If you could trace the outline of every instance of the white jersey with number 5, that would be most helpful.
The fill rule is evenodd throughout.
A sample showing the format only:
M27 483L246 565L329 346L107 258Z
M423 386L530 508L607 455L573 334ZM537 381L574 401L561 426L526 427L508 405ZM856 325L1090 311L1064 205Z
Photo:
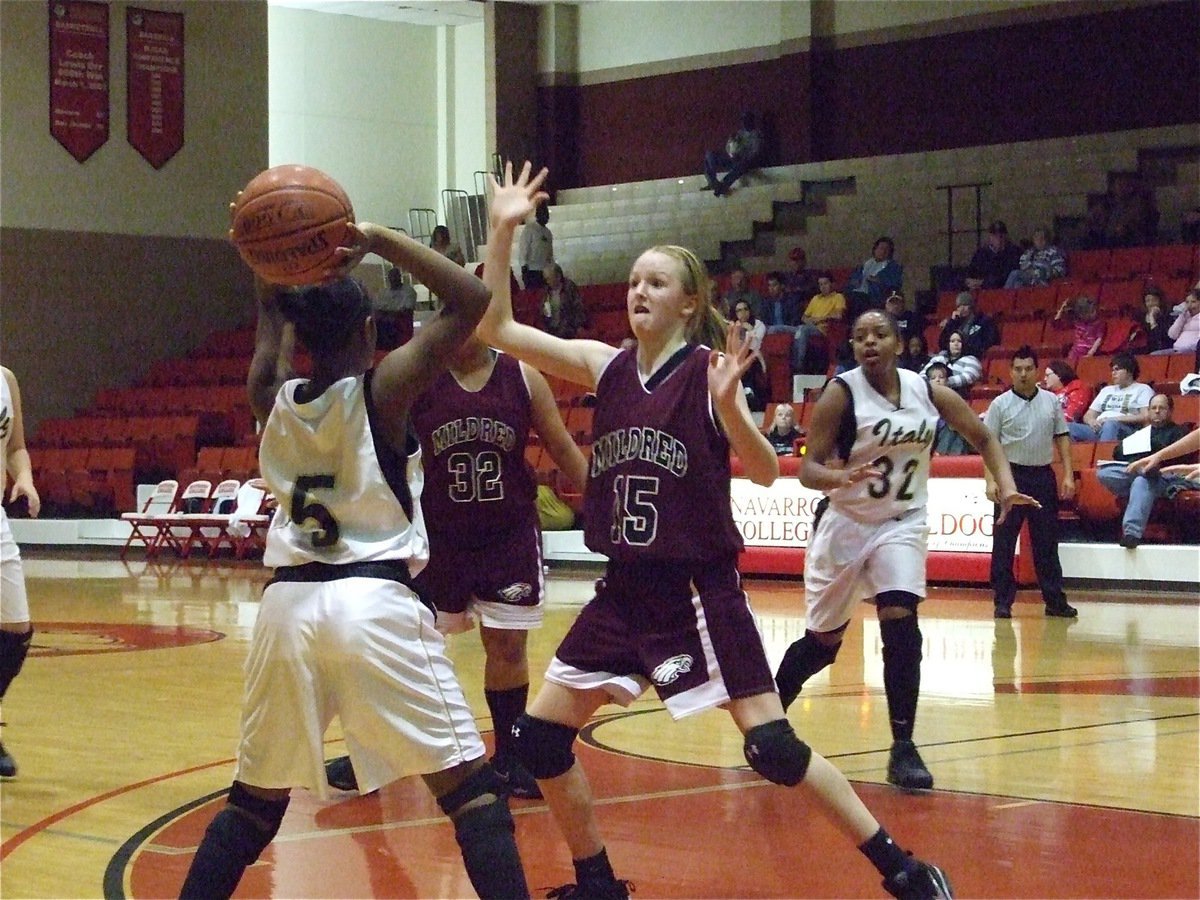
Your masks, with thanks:
M261 473L279 504L268 533L264 563L270 567L302 565L311 562L334 564L401 559L408 560L410 573L415 575L428 559L428 544L418 502L423 480L416 443L407 459L395 451L372 427L369 383L371 372L363 376L342 378L311 399L303 394L310 383L304 379L290 380L282 386L263 432L259 453Z
M846 470L869 464L880 470L880 475L828 492L830 505L859 522L882 522L926 505L931 449L935 436L939 413L933 402L929 383L915 372L899 368L900 402L896 406L872 387L860 366L835 378L849 390L850 405L839 431L836 454L846 460Z

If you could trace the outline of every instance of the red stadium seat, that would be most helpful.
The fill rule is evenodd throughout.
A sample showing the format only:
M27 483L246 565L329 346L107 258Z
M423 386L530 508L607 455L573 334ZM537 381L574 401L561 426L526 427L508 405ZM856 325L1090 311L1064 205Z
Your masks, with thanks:
M1152 262L1156 249L1152 246L1113 249L1102 276L1110 280L1123 280L1146 275L1152 271Z
M1068 272L1072 280L1099 280L1107 270L1111 251L1106 249L1100 250L1080 250L1071 252L1068 257Z
M1150 271L1155 280L1175 278L1189 279L1200 276L1200 245L1178 244L1156 247Z

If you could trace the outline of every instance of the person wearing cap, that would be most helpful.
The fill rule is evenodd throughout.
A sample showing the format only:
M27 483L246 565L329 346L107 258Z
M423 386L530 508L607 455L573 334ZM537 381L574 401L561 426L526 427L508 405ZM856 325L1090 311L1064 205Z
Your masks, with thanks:
M963 342L963 353L982 360L989 348L999 343L998 328L992 319L977 310L974 296L970 292L964 291L957 296L955 310L940 323L939 350L948 351L950 336L955 333L961 334Z
M1010 242L1006 225L1003 221L995 220L988 226L986 238L973 255L966 274L965 283L967 289L973 291L982 288L999 288L1004 287L1010 272L1019 268L1022 254L1020 247Z

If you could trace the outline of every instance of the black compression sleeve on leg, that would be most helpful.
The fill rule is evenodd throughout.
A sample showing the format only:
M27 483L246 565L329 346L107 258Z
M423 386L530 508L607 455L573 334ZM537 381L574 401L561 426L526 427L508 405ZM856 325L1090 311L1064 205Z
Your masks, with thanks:
M525 711L527 704L529 685L525 684L518 687L504 690L485 690L485 699L493 720L496 752L502 755L511 751L512 738L511 731L513 725Z
M0 630L0 699L4 696L10 684L20 671L26 658L30 645L33 633L32 627L26 632L22 633Z
M912 741L920 688L922 651L922 636L915 613L896 619L881 620L880 627L883 645L884 679L885 691L888 703L893 739L899 741Z
M252 795L236 782L231 789L228 803L210 823L190 867L180 894L181 900L208 900L231 897L247 866L254 862L277 833L289 800L276 801L266 800Z
M492 802L463 811L454 819L455 833L469 879L481 900L492 898L526 898L530 896L515 839L513 819L505 801L499 798Z
M846 625L833 634L839 634L838 643L826 644L817 639L813 631L808 630L802 638L792 643L786 651L775 680L785 711L796 698L807 680L834 662L841 646L840 633L844 631Z

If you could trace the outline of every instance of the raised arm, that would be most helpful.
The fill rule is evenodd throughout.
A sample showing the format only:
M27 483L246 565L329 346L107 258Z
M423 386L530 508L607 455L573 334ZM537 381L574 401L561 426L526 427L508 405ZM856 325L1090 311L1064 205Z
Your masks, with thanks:
M258 312L254 355L251 362L247 378L247 387L251 409L260 425L265 425L280 387L292 374L292 358L294 346L294 331L284 318L279 306L278 298L285 288L267 282L255 275L255 290Z
M547 195L540 190L548 170L542 169L535 177L530 177L531 165L526 161L518 178L514 182L511 162L506 164L504 184L500 185L489 175L492 191L489 238L483 278L492 293L492 300L477 331L485 342L510 354L542 371L551 373L591 389L595 388L601 372L618 350L601 342L581 339L563 339L518 322L513 318L511 291L508 275L513 236L516 228Z
M522 363L521 369L530 392L532 425L559 470L563 472L580 494L584 491L587 479L587 462L579 448L569 434L559 413L550 387L543 375L529 365Z
M0 367L0 372L7 382L13 406L11 412L11 431L7 445L7 454L4 463L5 470L12 478L12 485L8 500L12 501L22 496L26 497L30 516L37 517L40 510L40 498L33 481L31 460L26 447L24 432L22 404L18 381L12 371L5 367Z
M770 443L754 424L740 380L754 360L749 338L739 328L727 328L725 353L713 350L710 355L708 375L709 390L714 409L729 441L733 453L741 460L744 469L751 482L768 487L779 475L778 457Z

